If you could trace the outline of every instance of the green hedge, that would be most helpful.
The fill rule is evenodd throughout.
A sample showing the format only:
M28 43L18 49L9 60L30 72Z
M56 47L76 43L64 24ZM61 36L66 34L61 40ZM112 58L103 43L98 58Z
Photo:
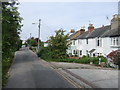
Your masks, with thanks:
M71 62L85 64L90 64L90 62L94 62L92 63L98 65L99 61L99 58L101 58L101 62L107 62L107 59L106 58L101 56L102 57L86 57L79 59L67 59L69 58L63 59L53 59L46 57L48 56L44 57L42 56L41 58L47 61L51 61L60 62L70 62L71 64Z
M56 58L58 59L53 59L52 55L53 57L53 53L49 50L49 47L48 49L47 47L42 49L37 53L40 54L40 57L45 60L48 61L61 62L72 62L85 64L89 64L90 62L94 62L92 63L98 65L99 61L99 58L101 58L101 62L107 62L107 59L106 58L102 56L94 57L89 57L85 56L80 59L72 59L66 58L62 59Z

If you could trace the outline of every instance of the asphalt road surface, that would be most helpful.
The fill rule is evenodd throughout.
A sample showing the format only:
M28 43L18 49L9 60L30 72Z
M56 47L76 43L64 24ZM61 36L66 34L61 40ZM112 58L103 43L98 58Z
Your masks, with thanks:
M37 56L31 51L27 48L23 48L19 51L17 51L15 56L14 61L11 68L9 74L10 72L10 78L9 76L8 85L7 83L6 88L73 88L73 86L60 75L57 73L52 69L46 67L40 63Z

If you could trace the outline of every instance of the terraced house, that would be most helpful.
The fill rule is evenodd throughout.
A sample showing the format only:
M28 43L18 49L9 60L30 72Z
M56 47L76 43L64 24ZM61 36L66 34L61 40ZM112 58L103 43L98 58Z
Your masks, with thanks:
M89 56L98 56L102 55L105 56L109 54L111 52L115 50L116 50L120 49L120 15L116 14L114 15L113 16L113 17L111 21L111 24L106 26L103 26L99 28L94 28L93 24L89 24L88 29L86 32L84 28L83 28L79 30L76 32L73 31L75 30L71 30L71 32L72 34L67 38L70 39L72 43L68 50L67 51L68 54L71 55L76 55L80 57L84 56L82 55Z

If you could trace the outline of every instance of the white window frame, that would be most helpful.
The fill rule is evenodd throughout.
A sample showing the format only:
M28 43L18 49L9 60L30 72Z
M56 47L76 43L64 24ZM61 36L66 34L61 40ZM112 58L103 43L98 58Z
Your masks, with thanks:
M119 42L118 37L112 37L111 40L111 45L114 46L118 46L119 44Z

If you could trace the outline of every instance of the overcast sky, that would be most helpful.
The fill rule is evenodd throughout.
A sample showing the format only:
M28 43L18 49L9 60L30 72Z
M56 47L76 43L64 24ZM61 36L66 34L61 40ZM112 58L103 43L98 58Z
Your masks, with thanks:
M66 32L69 32L71 28L72 29L78 30L83 26L85 26L86 31L89 24L90 23L92 23L93 24L95 28L101 27L103 25L109 25L111 20L112 16L113 15L118 13L118 3L116 2L20 2L19 9L19 11L24 20L22 22L24 26L22 27L21 38L22 39L24 40L30 37L30 32L32 37L38 37L38 20L41 19L41 37L40 37L42 41L46 41L47 40L49 36L54 35L54 31L59 29L61 28L66 30ZM109 20L106 19L107 15L109 18ZM34 25L32 24L33 22L37 24Z

